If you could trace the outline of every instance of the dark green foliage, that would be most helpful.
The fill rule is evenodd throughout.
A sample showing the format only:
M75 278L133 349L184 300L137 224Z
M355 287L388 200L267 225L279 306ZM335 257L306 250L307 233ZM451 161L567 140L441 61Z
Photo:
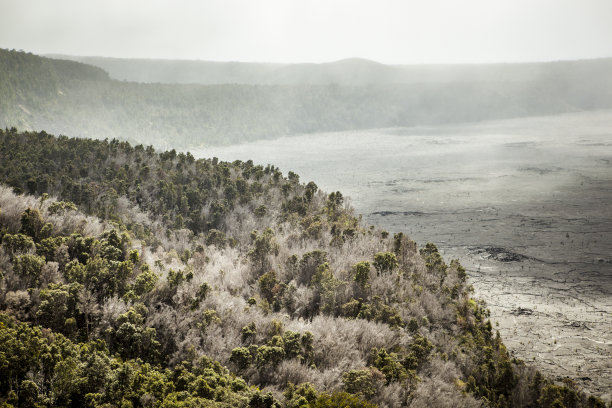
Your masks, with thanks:
M216 229L211 229L208 233L207 235L206 242L208 245L214 245L221 248L225 246L226 242L226 238L224 233L223 232Z
M2 242L3 246L7 249L9 254L13 255L20 252L27 252L29 249L34 248L34 242L32 237L24 234L5 234L2 238Z
M562 385L550 383L543 386L539 391L540 396L537 401L539 407L544 408L555 408L560 407L567 408L571 408L583 406L589 407L604 407L605 405L603 401L596 397L592 396L585 398L584 394L579 390L574 382L570 378L565 378ZM584 404L585 400L586 398L586 404Z
M77 282L71 285L51 284L46 288L41 291L39 296L41 300L37 314L38 320L42 326L47 327L55 331L66 334L73 332L73 328L66 323L71 319L73 320L77 312L76 308L78 293L80 286Z
M397 353L388 353L386 349L382 348L378 350L373 348L372 352L372 366L378 369L385 376L387 383L395 381L402 381L408 379L408 373L406 369L399 360Z
M256 208L254 212L256 216L260 218L266 215L267 211L267 207L264 205L260 205L260 206Z
M249 252L248 255L254 264L261 271L266 267L268 255L278 253L278 247L274 239L274 234L273 229L269 228L260 234L256 231L251 232L251 238L253 243L252 248Z
M262 294L265 299L270 303L275 302L275 297L279 294L280 290L279 282L274 271L271 271L266 273L259 278L259 287Z
M299 262L297 276L298 283L303 284L309 284L318 267L326 262L327 262L327 252L319 250L314 251L305 253Z
M352 370L343 374L343 381L344 389L349 393L359 395L366 398L369 398L373 396L375 392L375 380L372 371L367 369L360 370Z
M374 266L378 274L386 273L390 272L398 266L398 262L395 254L390 252L380 252L374 255Z
M425 362L429 354L432 350L433 346L429 340L423 336L417 335L412 343L409 347L410 353L415 359L418 366Z
M354 275L354 281L364 290L369 281L370 267L370 263L367 261L363 261L356 264L352 267Z
M407 326L408 330L413 333L417 332L419 326L418 322L416 318L411 318L408 323Z
M280 404L275 400L271 393L267 393L262 395L260 392L255 392L251 397L249 401L248 408L280 408Z
M403 320L396 309L384 303L379 296L374 296L370 302L359 301L354 299L342 306L342 310L346 317L360 318L388 324L392 327L403 327L404 323Z
M306 200L303 197L295 196L288 200L282 203L282 209L283 213L287 216L292 213L294 213L302 217L306 215L308 209ZM286 190L288 195L289 188L289 184Z
M306 185L305 189L305 193L304 195L307 202L311 202L318 190L318 186L313 182L311 181Z
M232 350L230 360L239 370L243 370L254 364L261 369L274 367L284 360L295 359L306 364L311 364L314 352L312 343L313 341L312 333L308 332L301 334L297 332L289 331L285 331L282 335L278 334L272 335L269 339L266 344L259 346L253 343L256 337L257 332L255 324L253 322L243 327L241 331L243 343L250 344L248 347L237 347Z
M285 356L285 353L283 347L276 345L263 345L258 348L255 360L258 366L263 366L270 365L275 366L283 360Z
M286 401L286 408L298 408L307 406L311 406L316 401L318 396L316 390L311 383L304 383L297 386L290 383L284 392L284 396Z
M205 282L199 286L198 290L196 293L195 298L192 303L192 309L197 309L195 308L199 307L200 303L205 300L207 296L211 289L210 285L209 284Z
M244 347L240 347L233 349L231 354L230 361L236 365L238 369L244 369L250 366L252 362L252 357L248 348Z
M111 349L119 353L125 358L140 358L145 361L154 362L158 362L160 357L160 344L156 338L156 329L144 326L144 317L141 313L145 310L144 307L138 311L132 308L127 312L119 316L115 323L114 328L108 331Z
M465 268L461 265L460 265L458 260L452 260L450 264L450 267L456 269L457 275L460 280L460 281L465 282L467 278L467 274Z
M257 330L255 322L252 322L242 328L241 331L242 341L245 342L254 340L255 337L257 333Z
M301 337L300 333L291 331L286 331L283 335L282 340L284 341L282 342L285 352L285 356L290 359L293 358L299 358L303 359L305 358L304 354L308 354L308 352L303 353L301 341Z
M440 278L440 285L442 285L447 273L447 266L441 256L435 244L431 243L427 243L425 247L420 250L421 255L425 260L427 269L430 273L434 274Z
M35 242L39 241L41 229L43 228L44 222L41 216L39 211L35 209L28 208L21 216L21 232L31 237Z
M72 202L57 201L53 203L49 206L48 210L50 214L60 214L64 213L68 211L76 211L77 209L76 205Z
M337 300L337 289L345 284L334 276L330 268L329 264L326 262L317 266L317 270L313 275L310 282L310 286L314 288L318 296L319 301L314 303L313 307L316 313L320 312L333 315L337 313L340 306Z
M185 361L173 370L169 370L137 360L122 361L111 357L103 342L99 340L77 345L61 335L22 323L18 323L0 312L0 394L6 395L12 392L15 406L91 406L101 406L105 404L140 407L148 406L142 402L147 400L160 406L190 406L247 407L250 401L256 400L259 393L252 390L241 380L233 377L218 363L204 357L192 363ZM262 400L269 405L256 405L271 407L278 403L271 396L265 395ZM28 379L28 372L35 375L36 383Z
M24 254L25 255L20 255L14 258L13 265L13 269L24 282L26 287L37 286L38 284L42 268L46 261L41 257L36 255Z
M68 241L68 238L59 236L60 237L51 237L43 239L36 244L36 252L45 258L47 262L53 261L57 261L57 251L61 245Z
M175 289L180 285L185 282L190 282L193 277L192 272L186 272L182 270L176 271L171 268L168 272L167 282L168 281L169 286Z
M327 212L329 217L333 220L337 219L340 213L341 207L344 201L342 194L338 190L337 192L333 192L329 194L326 205Z
M375 405L348 393L342 392L335 392L330 394L323 393L313 404L309 405L314 408L324 408L322 407L331 408L375 408Z

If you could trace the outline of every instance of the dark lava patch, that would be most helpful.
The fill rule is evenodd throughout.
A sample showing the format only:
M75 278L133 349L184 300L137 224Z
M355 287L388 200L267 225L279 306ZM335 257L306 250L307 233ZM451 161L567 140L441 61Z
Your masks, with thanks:
M383 217L391 215L413 216L421 216L427 214L422 212L416 211L388 211L384 210L386 211L379 211L370 213L370 215L378 215Z
M504 248L498 247L485 247L483 248L477 248L472 251L473 253L482 255L486 258L494 260L500 262L519 262L527 259L527 257Z
M512 314L516 316L518 316L525 315L523 316L533 315L533 310L528 308L519 307L517 308L512 310L511 313Z

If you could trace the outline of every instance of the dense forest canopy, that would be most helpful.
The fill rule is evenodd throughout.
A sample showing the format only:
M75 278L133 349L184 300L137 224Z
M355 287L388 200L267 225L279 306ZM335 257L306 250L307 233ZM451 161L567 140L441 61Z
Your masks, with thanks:
M511 68L505 67L479 74L457 72L461 80L449 80L450 72L414 74L420 82L376 83L359 85L330 83L326 80L308 80L312 75L333 78L344 78L354 69L355 61L341 62L318 74L307 66L290 66L285 68L299 72L287 74L292 80L287 84L147 84L112 80L102 69L72 61L56 60L16 51L0 50L0 126L48 131L52 133L95 138L115 138L167 148L184 148L233 143L296 134L327 131L403 126L443 124L607 108L612 107L612 60L584 61ZM368 63L365 77L379 70Z
M486 306L474 299L464 268L456 261L445 261L432 243L420 247L403 234L392 235L360 222L339 192L323 193L314 182L303 183L297 174L249 162L220 162L216 158L196 160L190 153L158 152L151 147L112 140L81 139L8 129L0 132L0 391L2 406L209 407L399 407L604 407L603 401L583 394L569 379L553 382L509 354L490 320Z

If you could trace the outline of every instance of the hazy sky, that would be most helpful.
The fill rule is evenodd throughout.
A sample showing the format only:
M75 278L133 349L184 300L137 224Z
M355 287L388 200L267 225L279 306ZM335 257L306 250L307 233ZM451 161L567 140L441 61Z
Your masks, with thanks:
M361 57L389 63L512 62L588 58L612 56L612 0L301 0L0 0L0 48L22 49L36 53L54 53L130 57L284 62L324 62L350 57Z

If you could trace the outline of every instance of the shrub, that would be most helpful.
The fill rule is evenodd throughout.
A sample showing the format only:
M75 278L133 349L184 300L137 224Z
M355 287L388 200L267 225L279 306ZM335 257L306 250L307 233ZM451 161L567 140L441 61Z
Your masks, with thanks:
M374 259L374 266L378 274L386 273L390 272L398 266L398 262L397 258L395 254L391 252L380 252L375 254Z

